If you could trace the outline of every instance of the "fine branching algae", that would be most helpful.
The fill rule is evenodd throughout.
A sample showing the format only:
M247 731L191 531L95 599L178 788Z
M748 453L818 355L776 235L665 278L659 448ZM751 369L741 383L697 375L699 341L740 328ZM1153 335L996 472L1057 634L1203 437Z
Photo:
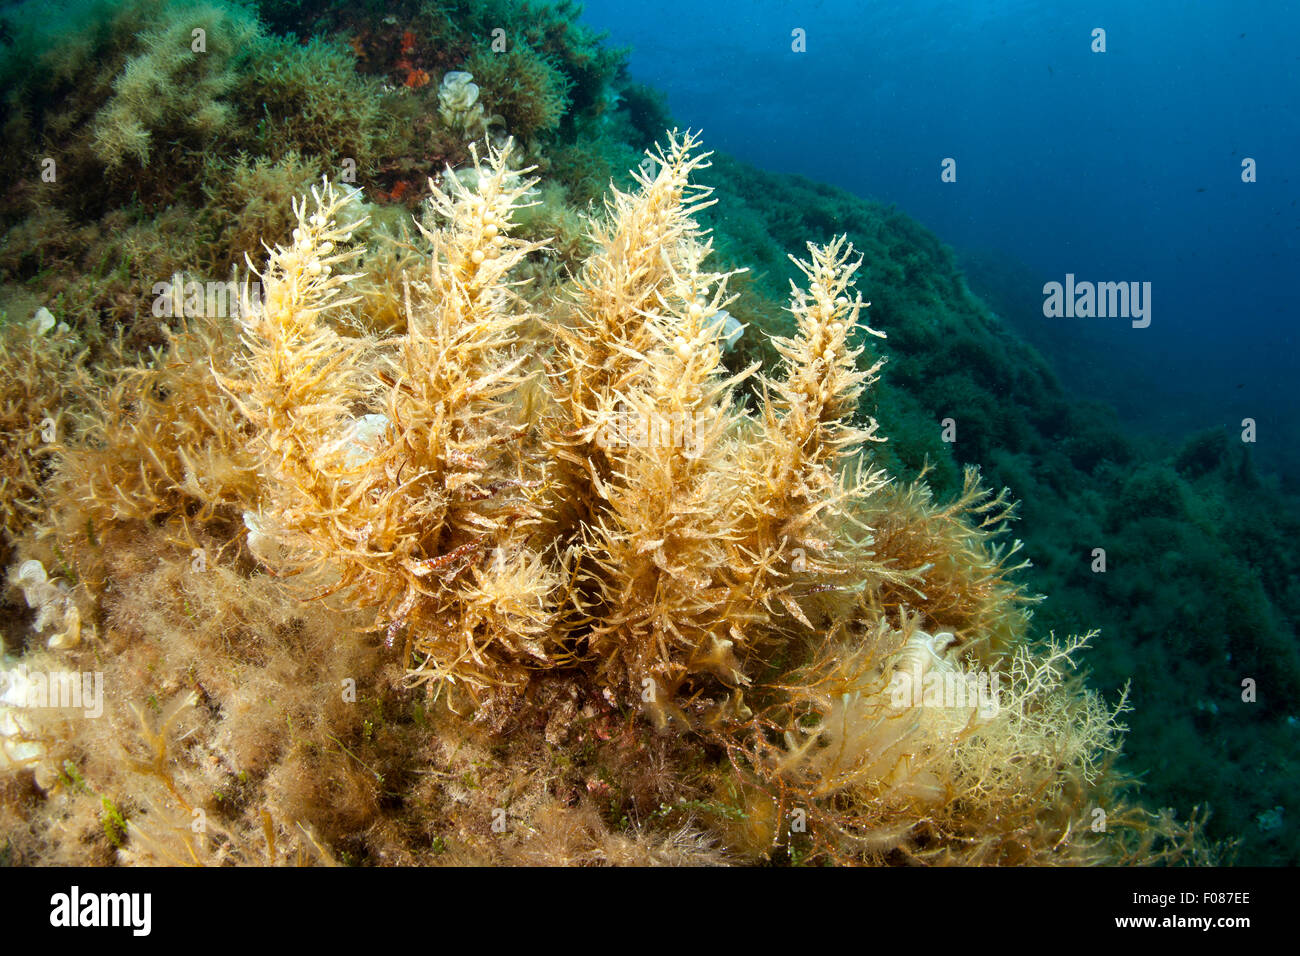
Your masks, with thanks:
M969 470L952 501L890 473L882 427L860 410L889 366L859 285L862 258L844 236L808 246L789 294L790 334L770 339L771 366L737 360L736 340L765 335L738 322L745 279L719 265L701 215L712 203L699 136L671 132L623 188L560 232L531 149L487 138L436 182L420 215L397 230L355 189L324 179L293 202L287 231L250 256L234 316L177 309L161 343L139 361L119 342L103 372L87 371L72 331L8 325L3 346L6 544L15 588L44 587L79 631L58 641L35 639L6 669L104 674L103 717L3 698L0 819L20 860L168 863L712 863L779 862L1021 864L1194 860L1205 850L1196 825L1142 808L1115 767L1125 707L1083 687L1075 660L1092 635L1062 640L1030 633L1030 597L1017 582L1019 544L1004 542L1013 507ZM102 123L95 134L127 158L156 147ZM555 125L546 113L514 123L526 134ZM502 110L515 101L484 75ZM26 428L48 419L45 442Z

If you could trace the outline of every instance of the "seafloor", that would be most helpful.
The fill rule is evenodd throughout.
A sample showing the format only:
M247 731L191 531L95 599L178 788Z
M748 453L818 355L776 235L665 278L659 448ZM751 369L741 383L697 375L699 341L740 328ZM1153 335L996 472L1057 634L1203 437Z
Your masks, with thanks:
M8 573L0 624L0 861L8 863L999 863L1298 862L1297 831L1282 824L1294 772L1298 506L1279 478L1260 471L1240 434L1209 430L1165 447L1127 435L1109 408L1066 393L1045 359L975 295L944 244L897 209L710 153L653 89L628 80L623 55L579 25L574 6L519 3L235 4L131 0L7 6L0 14L3 161L13 174L0 197L0 554Z

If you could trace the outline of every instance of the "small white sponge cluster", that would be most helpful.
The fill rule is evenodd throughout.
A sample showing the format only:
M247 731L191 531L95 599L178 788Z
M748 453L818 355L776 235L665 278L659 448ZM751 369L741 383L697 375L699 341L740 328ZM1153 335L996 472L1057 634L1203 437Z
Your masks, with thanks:
M34 559L23 562L11 578L12 583L21 589L28 607L38 611L33 627L38 634L52 628L56 631L47 641L47 646L53 649L68 648L77 645L81 638L81 620L80 613L65 582L50 579L42 563Z

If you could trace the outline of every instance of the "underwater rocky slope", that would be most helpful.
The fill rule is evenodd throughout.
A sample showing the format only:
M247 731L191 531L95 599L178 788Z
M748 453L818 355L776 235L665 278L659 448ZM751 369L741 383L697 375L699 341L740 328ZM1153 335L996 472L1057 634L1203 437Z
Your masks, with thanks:
M875 327L887 331L888 364L866 410L877 415L891 442L881 450L898 474L925 474L941 495L958 490L962 465L977 464L991 487L1008 487L1019 506L1015 531L1031 563L1019 579L1045 599L1033 606L1035 626L1062 634L1097 627L1101 635L1089 660L1092 685L1112 693L1128 684L1133 705L1124 753L1149 798L1159 803L1202 803L1212 809L1209 832L1237 843L1240 863L1293 863L1300 858L1299 834L1284 824L1288 795L1297 777L1295 696L1300 678L1295 624L1300 618L1300 555L1290 544L1300 530L1300 499L1282 477L1260 471L1238 432L1212 428L1174 444L1126 434L1108 406L1067 393L1045 360L970 290L949 249L898 210L799 177L777 176L719 158L716 185L729 211L717 220L723 252L767 274L760 286L771 298L790 277L780 258L805 234L819 239L844 230L865 253L864 272ZM1025 286L993 285L1001 315L1025 312ZM1111 563L1105 575L1093 572L1093 548L1104 547ZM938 424L949 417L957 423L956 442L943 442ZM1031 284L1026 322L1041 313ZM1256 700L1243 700L1244 679L1258 687ZM767 328L783 328L780 318L754 315Z
M373 16L333 7L309 25L288 8L141 2L83 10L89 45L67 27L19 37L4 66L6 157L25 170L52 155L59 173L12 183L0 205L3 339L6 695L0 803L8 862L1001 862L1208 860L1198 831L1133 803L1130 775L1156 763L1117 764L1119 695L1097 696L1076 677L1077 635L1106 626L1090 657L1108 688L1133 678L1130 751L1167 747L1159 711L1196 686L1212 700L1215 673L1151 653L1175 625L1194 637L1228 614L1235 624L1192 643L1207 660L1229 648L1274 686L1293 679L1294 570L1286 566L1282 500L1259 478L1249 502L1224 495L1218 516L1259 513L1239 536L1197 510L1245 463L1202 441L1166 465L1129 447L1101 410L1068 402L1043 362L969 294L942 245L900 214L808 182L768 176L664 134L670 119L562 5L407 5ZM1129 575L1122 601L1148 610L1136 622L1082 574L1097 534L1118 536L1134 564L1171 528L1186 549L1237 555L1235 578L1203 563L1205 613L1181 618ZM104 714L21 707L43 673L102 674ZM1246 835L1253 861L1288 851L1251 838L1256 805L1283 775L1215 806L1218 837ZM1175 804L1196 825L1185 766L1148 781L1149 805ZM1023 501L1018 555L1005 535L1006 499L981 490L966 463ZM1230 714L1266 752L1286 715L1261 707L1267 719ZM258 283L237 318L224 279L233 264ZM186 56L195 23L207 30L207 58ZM958 418L960 441L943 443L937 422ZM511 62L492 58L497 24ZM49 68L17 71L21 52Z

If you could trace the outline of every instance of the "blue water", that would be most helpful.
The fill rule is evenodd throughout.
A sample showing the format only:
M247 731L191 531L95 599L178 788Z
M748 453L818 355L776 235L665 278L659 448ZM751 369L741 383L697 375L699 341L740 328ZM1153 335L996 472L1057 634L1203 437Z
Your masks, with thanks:
M1256 418L1263 457L1295 465L1300 438L1295 392L1300 363L1296 342L1300 199L1300 8L1297 4L1160 0L1076 4L948 0L703 3L693 0L630 4L623 0L587 0L584 21L631 48L631 75L665 91L676 120L704 131L707 144L765 168L802 174L898 205L955 247L1005 252L1026 264L1040 302L1041 284L1074 273L1080 280L1152 282L1152 322L1142 330L1121 319L1015 317L1062 343L1053 358L1069 383L1117 406L1134 424L1169 434ZM1115 360L1080 366L1068 343L1082 334ZM957 182L940 182L940 162L948 156L957 162ZM1247 156L1257 163L1257 182L1243 184L1241 162ZM1106 53L1092 52L1092 30L1106 30ZM792 52L792 30L806 32L806 52Z

